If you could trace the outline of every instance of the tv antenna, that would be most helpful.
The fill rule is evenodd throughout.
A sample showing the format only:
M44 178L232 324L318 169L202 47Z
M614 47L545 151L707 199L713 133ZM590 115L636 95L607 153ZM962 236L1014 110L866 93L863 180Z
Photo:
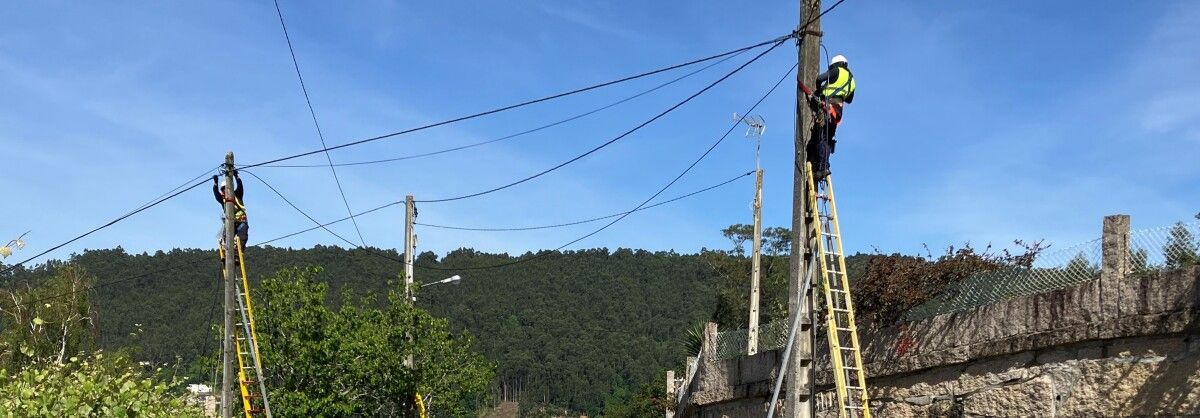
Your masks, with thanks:
M748 126L745 136L756 140L756 152L755 157L757 169L759 166L759 156L761 148L761 138L765 131L765 120L762 116L756 115L739 115L737 112L733 112L733 120L743 123Z

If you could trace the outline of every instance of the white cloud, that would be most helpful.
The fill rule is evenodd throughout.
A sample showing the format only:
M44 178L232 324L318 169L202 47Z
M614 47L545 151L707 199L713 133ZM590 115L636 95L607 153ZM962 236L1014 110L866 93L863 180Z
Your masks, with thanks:
M616 36L632 42L642 41L644 37L634 31L612 23L596 15L577 9L563 7L560 5L556 6L552 6L547 3L542 5L542 10L549 15L562 19L573 24L587 28L594 31Z

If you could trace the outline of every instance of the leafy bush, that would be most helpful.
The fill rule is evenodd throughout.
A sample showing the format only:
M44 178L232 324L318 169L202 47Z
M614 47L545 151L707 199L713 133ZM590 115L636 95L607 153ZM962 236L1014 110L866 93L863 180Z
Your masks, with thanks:
M993 252L990 245L981 250L976 250L969 243L960 248L949 247L945 254L935 259L931 256L921 257L896 254L870 256L863 278L856 281L853 292L857 319L863 323L877 321L893 323L899 320L907 311L928 301L948 290L953 285L975 274L1010 267L1031 267L1036 255L1045 249L1041 241L1028 244L1019 240L1014 243L1023 248L1023 253L1015 254L1005 250L998 253Z
M177 380L158 381L120 356L109 357L98 352L89 359L70 358L65 364L52 361L34 363L11 375L6 371L0 371L0 411L6 416L90 417L201 417L200 407L187 403L186 395L176 390L182 382Z

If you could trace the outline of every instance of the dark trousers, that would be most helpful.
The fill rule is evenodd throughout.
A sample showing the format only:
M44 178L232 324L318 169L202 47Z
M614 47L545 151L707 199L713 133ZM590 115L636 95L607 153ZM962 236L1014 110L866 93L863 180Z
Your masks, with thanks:
M836 129L836 124L828 123L824 125L814 125L810 137L806 150L807 160L812 165L812 169L814 173L814 180L820 180L830 171L829 158L833 151L834 145L833 135Z
M824 119L814 124L810 133L810 138L806 148L807 161L812 165L815 181L821 181L830 171L830 155L834 152L836 143L835 136L837 125L841 118L841 104L833 104L831 108L824 112L816 112L817 116Z
M249 227L247 222L235 222L234 229L235 236L237 237L237 242L241 250L244 251L248 240L248 231ZM220 231L220 244L224 249L224 230L223 227Z
M235 222L235 234L238 239L241 248L244 252L248 239L248 222Z

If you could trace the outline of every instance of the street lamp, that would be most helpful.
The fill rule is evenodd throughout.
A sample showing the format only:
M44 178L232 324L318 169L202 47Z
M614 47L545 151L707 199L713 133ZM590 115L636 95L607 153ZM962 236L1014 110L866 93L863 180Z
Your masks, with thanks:
M448 283L453 283L457 284L462 278L458 275L454 275L454 276L434 282L423 284L419 287L423 288L432 285ZM411 296L411 301L415 303L417 299L415 295Z
M422 283L421 287L425 287L437 284L450 283L456 283L462 279L459 275L454 275L454 276L434 282L423 284Z

